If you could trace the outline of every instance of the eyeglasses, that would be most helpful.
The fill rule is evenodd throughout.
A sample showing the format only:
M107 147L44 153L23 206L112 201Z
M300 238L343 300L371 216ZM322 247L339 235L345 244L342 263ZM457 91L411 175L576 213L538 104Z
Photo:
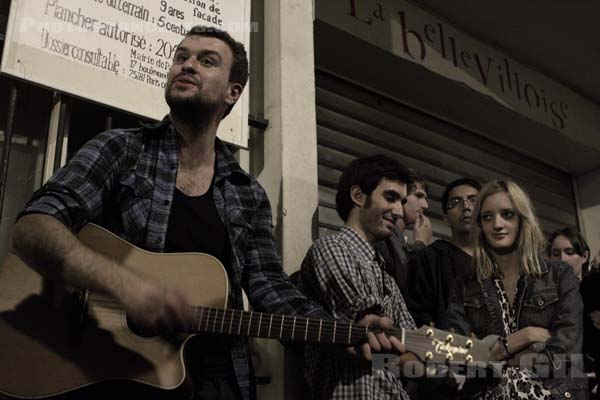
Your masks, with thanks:
M468 206L475 206L475 205L477 201L477 196L475 195L470 195L472 196L464 197L455 197L448 200L447 205L447 209L452 209L457 207L461 204L464 208L465 201L466 202Z

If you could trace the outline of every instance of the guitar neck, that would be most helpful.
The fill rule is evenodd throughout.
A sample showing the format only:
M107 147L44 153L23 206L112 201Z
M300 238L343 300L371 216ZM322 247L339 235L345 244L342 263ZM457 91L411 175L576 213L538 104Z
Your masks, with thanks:
M368 332L382 332L379 329L353 323L296 316L206 307L195 307L196 316L191 331L195 333L210 333L276 339L306 343L356 345L366 341ZM406 350L415 354L423 361L442 363L453 361L472 363L486 363L490 358L489 350L483 342L424 326L417 330L393 327L384 331L386 335L395 337L404 344Z
M278 339L286 341L295 341L309 343L340 344L352 345L363 342L367 336L368 328L359 324L297 316L264 313L231 309L225 309L205 307L195 307L195 319L192 325L191 332L221 334Z

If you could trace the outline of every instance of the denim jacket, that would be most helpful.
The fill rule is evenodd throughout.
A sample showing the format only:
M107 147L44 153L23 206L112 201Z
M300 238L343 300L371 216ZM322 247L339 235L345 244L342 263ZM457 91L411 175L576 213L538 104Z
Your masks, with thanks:
M519 295L515 300L518 330L531 326L547 328L551 336L545 344L545 349L531 358L534 368L546 388L551 391L553 399L585 399L587 385L582 373L582 326L583 310L578 281L570 266L562 262L542 261L542 274L538 277L521 277ZM477 280L476 271L457 277L453 285L449 301L448 316L449 326L462 335L474 335L479 338L494 335L504 336L500 301L492 279Z

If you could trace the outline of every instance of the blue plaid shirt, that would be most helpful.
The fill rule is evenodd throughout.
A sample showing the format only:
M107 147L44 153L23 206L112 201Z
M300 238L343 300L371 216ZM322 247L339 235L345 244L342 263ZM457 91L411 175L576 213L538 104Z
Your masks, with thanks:
M161 123L134 129L117 129L103 132L84 145L65 167L61 169L40 189L36 192L20 216L32 213L42 213L55 217L76 233L88 222L98 223L132 243L149 251L163 252L177 173L179 148L176 131L167 117ZM242 287L246 291L251 305L258 311L318 317L326 316L320 308L307 300L293 285L283 271L272 234L271 208L265 191L255 179L242 170L225 145L217 139L215 144L216 158L213 195L216 207L229 235L231 246L231 267L228 273L231 288L229 303L234 308L243 308ZM250 360L246 338L232 338L231 353L234 368L244 400L254 397L250 374Z

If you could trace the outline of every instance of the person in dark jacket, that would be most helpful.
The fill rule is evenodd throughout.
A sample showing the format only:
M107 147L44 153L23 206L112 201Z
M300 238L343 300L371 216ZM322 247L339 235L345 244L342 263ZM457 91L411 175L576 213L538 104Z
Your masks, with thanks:
M584 326L583 345L586 371L595 373L595 377L591 380L590 388L596 388L600 374L600 297L597 293L600 289L600 274L596 272L590 273L590 249L583 235L575 229L570 227L564 227L553 232L548 238L548 255L551 260L560 260L570 264L581 283L580 290L584 306L583 321ZM594 395L598 398L596 389Z
M450 328L464 335L474 335L479 338L497 337L491 348L492 360L506 361L506 367L495 382L473 396L479 399L561 399L586 398L586 384L582 369L582 301L579 292L579 283L571 267L564 262L544 261L538 256L544 247L545 241L528 195L512 181L491 181L482 188L473 216L476 223L474 237L473 270L461 276L454 282L449 303L448 320Z
M408 263L409 276L404 294L407 305L417 325L431 325L443 329L447 327L445 315L451 283L457 276L470 268L471 261L473 221L472 214L481 185L477 181L467 178L461 178L450 183L446 188L441 199L444 215L452 233L452 240L438 240L426 247L414 250L410 255Z
M600 375L600 297L598 294L600 291L600 272L592 272L583 278L580 290L584 306L584 339L583 347L586 358L588 370L594 372L595 376L591 382L590 389L593 394L591 398L596 399L600 399L599 389Z

